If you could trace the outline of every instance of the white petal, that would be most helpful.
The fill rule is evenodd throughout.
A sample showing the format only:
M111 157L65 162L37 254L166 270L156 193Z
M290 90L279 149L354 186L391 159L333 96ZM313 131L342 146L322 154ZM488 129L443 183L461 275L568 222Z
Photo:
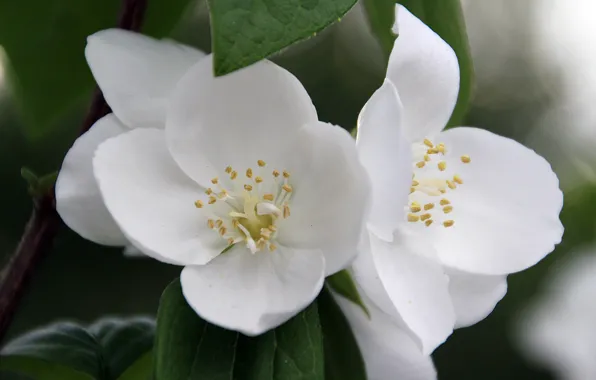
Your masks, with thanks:
M407 205L412 174L411 162L412 156L410 143L404 138L401 125L402 106L394 86L388 79L373 95L361 111L358 122L357 148L360 159L371 179L373 199L368 224L378 236L388 241L392 239L394 231L403 220L405 206Z
M324 281L324 259L320 251L291 249L281 246L273 253L262 251L252 255L245 247L237 245L203 266L186 266L182 272L181 279L184 296L191 307L204 319L214 324L252 336L261 334L284 323L311 303L319 293Z
M179 80L194 63L203 58L205 54L193 48L168 40L157 40L140 34L118 29L107 29L89 36L85 53L89 66L109 105L122 122L130 127L146 127L163 128L165 124L166 98Z
M449 290L457 318L456 323L456 328L468 327L486 318L494 309L496 305L505 295L507 291L507 280L506 276L502 276L476 275L451 269L447 269L447 273L449 277Z
M302 163L298 170L291 172L292 193L290 217L281 221L279 225L278 240L285 245L298 248L319 248L324 252L326 263L326 275L332 274L346 267L354 258L370 203L370 185L368 175L360 163L354 141L348 132L339 127L320 122L305 125L300 129L302 138L296 140L295 147L299 148L292 155L299 157Z
M365 297L364 301L370 314L370 320L357 305L342 297L334 294L335 298L347 319L355 336L365 363L368 380L386 380L390 379L409 380L432 380L438 378L430 355L423 355L419 348L406 331L392 321L390 316L384 313Z
M455 322L455 315L448 291L448 279L439 263L417 251L425 248L418 241L413 241L407 236L396 233L394 243L388 243L370 234L371 254L380 279L395 308L408 328L419 338L423 353L428 354L445 341L452 332Z
M226 241L207 227L206 218L194 205L194 201L200 197L203 190L180 170L167 151L163 130L142 128L133 130L104 142L97 150L93 162L94 172L107 208L129 240L144 253L162 261L177 264L204 264L221 252L226 246Z
M68 152L65 157L56 182L55 190L57 211L66 225L84 238L103 245L122 246L126 244L127 240L124 236L106 208L102 199L93 173L92 160L95 151L100 144L111 137L115 136L128 131L113 114L109 114L95 123L90 130L78 138Z
M166 130L169 148L176 161L189 176L208 188L210 180L230 165L242 172L259 160L263 160L271 165L282 165L286 162L274 162L288 155L286 152L293 142L292 136L300 126L318 120L314 106L302 85L291 73L269 61L263 61L222 77L214 78L211 56L197 64L183 78L172 95L168 116Z
M448 121L456 104L459 88L459 68L457 58L452 48L433 31L413 15L404 6L396 5L396 22L394 26L394 32L398 35L391 53L387 73L387 77L395 84L404 108L403 115L403 124L404 132L409 141L413 142L418 141L427 136L431 136L442 130Z
M563 202L563 196L559 188L558 179L547 162L533 151L512 140L481 129L460 127L441 133L439 137L445 144L448 150L446 160L449 164L449 170L460 175L464 183L446 194L454 207L450 217L456 224L449 228L435 228L433 240L440 259L448 266L472 273L495 275L507 274L523 270L535 264L552 251L561 239L563 227L559 220L559 215ZM468 154L471 158L470 164L463 164L459 159L460 154Z

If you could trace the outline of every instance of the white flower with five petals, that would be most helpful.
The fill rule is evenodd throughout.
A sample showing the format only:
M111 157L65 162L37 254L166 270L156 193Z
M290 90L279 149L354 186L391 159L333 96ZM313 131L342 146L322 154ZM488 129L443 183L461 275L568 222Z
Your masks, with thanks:
M212 323L250 335L260 334L286 321L313 301L320 291L325 277L347 266L354 257L369 204L370 193L368 176L359 161L353 139L341 128L320 122L309 96L294 76L267 60L222 77L214 78L211 56L186 64L174 60L165 47L172 44L120 31L105 31L90 38L86 56L114 114L102 119L76 142L66 158L56 186L58 210L68 225L85 237L100 243L118 245L128 242L145 254L161 261L182 266L181 283L186 300L199 315ZM178 46L177 52L187 52L189 48ZM139 128L126 131L122 124Z
M426 354L430 353L450 335L454 327L468 326L486 317L506 292L506 276L534 265L553 249L561 239L563 228L559 220L562 198L557 177L543 158L516 142L481 129L461 127L443 131L456 103L459 86L459 69L455 53L440 37L402 6L397 5L394 33L398 34L390 59L386 80L366 104L359 117L357 146L360 157L371 178L373 199L367 234L353 268L357 280L369 298L381 309L409 331Z

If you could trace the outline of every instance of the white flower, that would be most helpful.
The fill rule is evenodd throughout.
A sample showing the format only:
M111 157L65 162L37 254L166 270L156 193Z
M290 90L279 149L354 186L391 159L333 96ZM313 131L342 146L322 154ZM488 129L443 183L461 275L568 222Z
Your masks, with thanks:
M94 72L118 118L150 128L137 128L110 138L80 151L84 159L94 154L92 168L87 160L72 158L65 163L68 176L62 174L57 186L59 211L68 210L71 226L88 225L84 236L102 236L102 242L120 243L123 236L145 254L165 262L183 266L181 281L185 298L200 316L212 323L250 335L260 334L284 322L312 302L319 292L325 277L345 267L354 257L369 204L369 180L358 158L353 138L341 128L320 122L310 98L298 80L287 71L266 60L223 77L214 78L211 56L197 61L169 91L165 115L163 98L148 96L169 86L183 65L168 66L164 51L157 48L150 57L128 38L144 40L139 36L115 32L110 43L98 46L95 54L87 54ZM71 189L84 180L92 193L94 209L79 207L64 189ZM101 119L89 132L100 134L104 123L117 124L116 116ZM152 60L160 58L164 64L156 69ZM126 53L129 62L113 51ZM134 98L135 91L140 91L144 98ZM97 221L99 209L105 218ZM76 168L78 162L86 167Z
M561 239L563 228L558 217L563 202L557 178L543 158L514 141L480 129L463 127L443 131L456 102L459 84L459 70L455 53L441 38L399 4L396 8L396 32L398 36L391 55L385 83L366 104L359 118L357 144L359 154L373 185L373 200L367 239L354 265L354 273L365 292L383 311L404 323L410 329L425 353L430 353L449 336L453 328L471 325L486 317L506 292L506 275L525 269L541 260Z
M537 303L524 313L517 326L519 346L528 357L552 369L557 374L557 378L565 380L583 380L596 378L596 364L593 353L596 349L596 305L593 301L596 297L596 253L593 248L587 252L557 268L552 279L547 285Z
M342 310L352 329L364 361L368 380L386 380L390 379L409 380L432 380L438 377L431 357L422 353L419 347L410 335L406 327L398 323L371 302L361 290L361 297L370 315L368 317L359 306L341 296L334 293L335 299Z

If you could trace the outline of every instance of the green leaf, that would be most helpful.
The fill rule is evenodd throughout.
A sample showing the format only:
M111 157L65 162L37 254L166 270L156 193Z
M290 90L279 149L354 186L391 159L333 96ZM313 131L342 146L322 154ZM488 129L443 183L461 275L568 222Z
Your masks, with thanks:
M317 300L324 338L325 372L325 380L366 380L366 376L365 365L359 348L348 322L328 289L324 288Z
M207 0L210 10L212 30L212 46L214 54L214 71L216 76L224 75L261 60L296 42L311 37L332 23L339 20L355 4L356 0Z
M78 102L83 101L90 95L94 82L84 58L84 50L87 36L102 29L116 27L122 0L94 0L80 1L46 0L12 1L0 1L0 44L5 50L9 63L8 73L13 85L25 123L26 131L30 137L39 137L58 125L65 112ZM147 11L144 32L152 36L161 37L167 34L177 21L190 0L151 0Z
M448 126L461 125L470 105L474 83L474 72L465 23L461 6L460 0L397 0L438 34L452 47L458 58L460 69L460 89L457 104L449 122ZM388 58L396 37L391 30L395 16L394 11L396 0L364 0L364 4L372 30Z
M62 365L50 362L42 359L22 356L3 357L0 361L0 378L9 380L12 377L18 380L17 374L25 378L31 378L35 380L53 380L57 379L64 380L95 380L93 376ZM4 374L4 371L9 371L15 375Z
M153 354L152 352L148 352L131 365L117 380L151 380L152 376L152 368Z
M188 305L183 296L179 280L175 280L167 287L162 296L158 313L157 333L154 351L155 380L202 379L219 380L324 380L323 341L316 302L305 310L278 328L256 337L248 337L210 324L200 318Z
M369 318L370 314L360 295L353 279L350 273L346 270L343 270L331 276L327 277L326 281L328 286L337 293L351 301L360 307Z
M199 317L190 307L183 296L180 281L177 279L166 288L161 298L157 321L157 333L154 350L155 380L209 379L217 380L232 379L238 333L223 329L210 324Z
M85 374L94 378L116 378L141 356L151 350L154 334L154 322L146 318L116 319L111 318L100 320L88 328L69 322L57 323L24 335L9 343L0 353L0 363L24 362L37 363L35 368L47 368L52 365L58 368L65 368L80 374ZM21 372L27 374L28 365ZM11 368L13 372L17 368Z

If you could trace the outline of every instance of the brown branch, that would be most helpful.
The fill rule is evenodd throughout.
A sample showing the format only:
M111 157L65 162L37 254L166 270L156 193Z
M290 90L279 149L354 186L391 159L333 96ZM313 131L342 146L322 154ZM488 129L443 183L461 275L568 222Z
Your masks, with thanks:
M0 283L0 343L2 342L10 325L16 309L31 276L38 264L50 249L55 236L61 224L60 219L55 209L55 201L53 189L49 193L35 200L33 211L18 245L2 273L3 277ZM147 5L147 0L122 0L122 8L119 20L118 28L139 32ZM111 111L98 87L95 91L89 110L81 127L80 135L84 133L100 118L111 112Z

